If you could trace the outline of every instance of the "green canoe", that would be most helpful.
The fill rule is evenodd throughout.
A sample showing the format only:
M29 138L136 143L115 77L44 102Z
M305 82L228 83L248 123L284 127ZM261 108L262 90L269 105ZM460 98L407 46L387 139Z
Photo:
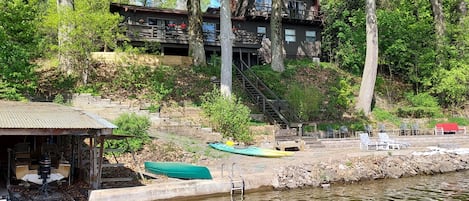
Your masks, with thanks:
M260 148L252 146L243 148L239 148L237 147L231 146L221 143L210 143L209 146L215 149L222 151L239 154L251 156L268 157L278 157L289 156L293 155L293 152L285 151L281 151L270 149Z
M154 174L165 175L172 178L187 179L212 179L211 174L207 167L202 166L198 166L190 164L177 162L156 162L146 161L144 163L145 169L149 172Z

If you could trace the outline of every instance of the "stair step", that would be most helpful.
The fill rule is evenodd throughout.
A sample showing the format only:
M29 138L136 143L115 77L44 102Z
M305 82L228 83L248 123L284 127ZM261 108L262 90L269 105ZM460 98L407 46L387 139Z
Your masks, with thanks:
M120 178L101 178L101 182L126 182L131 181L134 179L130 177L122 177Z
M103 168L108 167L122 167L126 165L122 163L114 163L112 164L102 164L102 166Z

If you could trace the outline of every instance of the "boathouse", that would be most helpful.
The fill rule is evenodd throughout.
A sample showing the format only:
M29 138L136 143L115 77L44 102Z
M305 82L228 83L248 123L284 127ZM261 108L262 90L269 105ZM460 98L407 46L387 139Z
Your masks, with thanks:
M116 126L96 115L71 107L52 103L36 102L22 102L0 101L0 171L8 174L0 179L3 194L13 181L24 180L29 173L33 179L38 176L38 169L41 165L41 157L47 154L51 162L52 173L60 174L65 182L71 183L78 179L89 183L92 190L100 188L103 146L105 137L111 135Z

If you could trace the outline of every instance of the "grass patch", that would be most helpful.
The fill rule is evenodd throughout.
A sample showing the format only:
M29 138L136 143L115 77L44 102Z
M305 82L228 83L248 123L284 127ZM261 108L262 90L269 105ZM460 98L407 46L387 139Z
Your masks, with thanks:
M389 122L395 125L399 125L401 121L401 119L395 115L388 111L384 110L380 108L374 108L374 110L372 112L373 115L377 121L382 122Z

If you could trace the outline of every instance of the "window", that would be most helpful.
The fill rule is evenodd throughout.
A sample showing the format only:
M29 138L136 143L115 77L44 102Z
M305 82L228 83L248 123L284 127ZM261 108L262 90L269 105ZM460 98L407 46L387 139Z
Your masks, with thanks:
M203 22L202 27L204 33L205 39L208 42L215 42L217 37L216 32L217 28L215 23Z
M257 27L257 35L260 37L266 37L266 27Z
M288 4L288 8L287 12L288 12L291 18L295 18L300 19L303 17L304 17L305 7L305 3L301 1L289 1Z
M158 19L154 18L148 18L148 25L158 25Z
M265 11L270 12L272 4L272 0L255 0L255 4L257 12L258 11Z
M316 31L306 31L306 37L305 41L310 42L315 42L316 40Z
M292 42L296 42L296 33L294 29L285 29L285 40L287 43Z

